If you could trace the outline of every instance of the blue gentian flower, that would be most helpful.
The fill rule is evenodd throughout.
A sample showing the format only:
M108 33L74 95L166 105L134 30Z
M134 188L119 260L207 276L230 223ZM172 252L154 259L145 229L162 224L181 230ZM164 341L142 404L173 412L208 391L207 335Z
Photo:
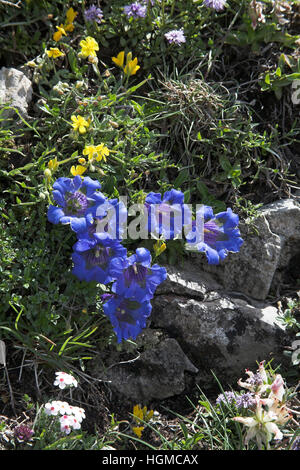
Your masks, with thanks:
M163 282L166 278L166 269L156 264L151 267L151 255L148 249L142 248L138 248L134 254L128 258L115 258L111 264L111 271L112 275L116 280L112 286L112 291L127 298L135 298L137 301L142 302L147 301L153 298L157 286Z
M74 251L72 257L74 265L72 272L82 281L95 281L102 284L107 284L113 281L115 279L112 275L112 263L115 257L119 259L126 258L127 252L126 248L123 247L118 240L112 240L104 234L94 233L91 238L79 239L73 247Z
M102 185L97 181L92 180L89 176L82 179L78 174L72 179L63 177L57 179L53 186L53 197L55 201L60 207L50 205L48 209L48 220L55 224L61 223L64 224L70 224L72 230L76 232L84 232L93 222L93 215L95 214L97 207L105 202L106 198L100 191Z
M148 301L140 303L135 299L126 298L119 295L115 295L103 304L103 308L104 314L108 316L116 334L118 343L122 342L122 339L127 340L130 338L135 339L146 326L146 321L150 314L152 309L151 303Z
M141 3L135 2L125 7L124 8L124 12L127 16L128 17L132 17L136 19L142 17L144 18L146 15L147 11L147 7L140 4Z
M243 243L243 239L241 238L239 229L237 228L239 221L238 215L234 214L229 207L227 211L214 215L211 207L207 206L203 206L197 213L197 219L192 224L192 229L186 236L187 242L186 249L196 251L205 252L209 264L219 264L220 260L225 259L229 251L234 252L239 252L240 248Z
M182 227L185 225L190 223L191 217L191 212L186 204L184 204L184 194L180 191L173 189L172 190L165 192L163 198L160 193L149 192L145 200L145 206L148 212L148 231L158 237L162 236L166 240L173 239L182 235Z
M103 234L112 239L121 240L123 236L127 220L127 209L123 202L116 199L109 199L100 204L99 204L94 212L94 216L92 221L88 223L86 230L77 234L78 239L92 239L95 233Z

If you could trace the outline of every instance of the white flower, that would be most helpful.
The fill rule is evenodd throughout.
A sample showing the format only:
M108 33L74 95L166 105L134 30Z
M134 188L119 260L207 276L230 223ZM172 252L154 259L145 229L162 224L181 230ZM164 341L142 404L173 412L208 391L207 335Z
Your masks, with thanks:
M45 407L45 413L48 415L56 415L59 413L60 405L59 407L59 402L55 401L51 401L53 402L46 403L44 409Z
M58 388L63 389L67 387L73 387L71 386L77 387L78 383L76 379L71 375L64 372L56 372L56 378L54 382L54 385L60 387Z
M276 398L281 402L282 402L285 391L284 382L282 376L279 374L277 374L272 384L271 385L271 396L273 396Z
M63 415L59 420L61 429L64 433L69 434L71 431L72 424L72 420L70 416L68 415Z
M85 415L85 410L82 408L78 407L74 407L73 410L74 415L79 422L82 422L83 418L84 420L86 416Z
M81 422L73 415L71 415L70 418L70 423L71 423L70 425L74 428L72 429L76 430L81 428Z
M256 397L257 405L255 415L251 417L234 417L233 420L239 422L243 424L249 428L246 434L245 439L245 445L247 445L250 440L254 438L256 439L259 449L262 449L263 442L269 450L270 441L274 438L276 440L281 440L283 437L283 435L275 422L279 422L277 414L273 410L269 409L268 411L263 408L263 405L271 405L272 400L261 400L258 395Z
M71 414L70 405L66 402L64 402L60 401L59 404L59 411L61 415L70 414Z

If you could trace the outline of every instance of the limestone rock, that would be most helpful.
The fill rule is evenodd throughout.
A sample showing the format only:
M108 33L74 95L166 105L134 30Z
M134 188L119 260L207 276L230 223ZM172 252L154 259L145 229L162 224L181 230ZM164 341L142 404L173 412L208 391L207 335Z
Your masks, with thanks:
M24 73L19 70L12 68L8 68L2 67L0 71L0 105L4 105L7 104L12 107L17 108L21 116L25 118L27 117L28 105L32 98L32 87L31 82ZM7 109L2 112L1 118L5 119L13 118L18 121L18 116L13 109Z
M281 273L289 268L290 263L297 258L299 262L300 250L300 205L295 200L286 199L264 206L259 212L259 216L255 221L255 229L248 233L241 225L241 232L244 242L239 253L230 253L226 259L218 266L209 266L203 256L194 253L191 261L198 269L208 273L227 291L234 291L246 294L253 299L266 300L271 288L276 291L282 281Z
M119 363L110 368L105 372L100 373L101 378L110 382L111 389L120 395L136 402L146 403L154 399L161 400L182 393L185 388L185 372L196 374L197 369L186 356L176 340L172 338L166 338L157 344L145 349L137 360L130 362Z
M282 356L284 346L289 345L289 340L282 325L277 320L277 309L267 304L253 305L242 299L217 295L210 300L202 301L178 296L172 294L158 296L154 299L151 320L151 328L158 328L178 342L187 357L200 370L195 381L203 386L212 381L212 370L219 379L224 381L236 379L245 368L255 365L258 360L269 359Z

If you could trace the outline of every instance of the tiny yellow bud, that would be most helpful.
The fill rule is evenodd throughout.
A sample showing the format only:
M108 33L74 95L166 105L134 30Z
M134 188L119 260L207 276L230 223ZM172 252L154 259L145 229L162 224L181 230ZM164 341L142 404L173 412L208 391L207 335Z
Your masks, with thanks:
M48 179L50 179L52 175L52 174L51 170L47 168L47 169L44 170L44 176Z

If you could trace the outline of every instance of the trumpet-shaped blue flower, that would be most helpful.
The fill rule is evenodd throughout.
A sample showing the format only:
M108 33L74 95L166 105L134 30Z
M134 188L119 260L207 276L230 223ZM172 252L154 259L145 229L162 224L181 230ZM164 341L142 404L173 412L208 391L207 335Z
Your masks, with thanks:
M112 239L121 240L126 226L127 218L127 211L126 207L122 201L120 202L116 199L108 199L102 204L98 205L91 223L88 223L86 231L77 234L78 239L92 239L96 233L105 235Z
M118 240L112 240L104 234L94 233L92 237L84 239L79 239L73 248L74 252L72 258L74 265L72 273L80 279L88 282L93 281L104 284L111 283L114 279L112 275L112 263L115 257L122 260L122 257L126 257L127 251L120 243Z
M167 240L176 238L182 234L182 226L190 223L191 217L191 213L187 205L184 204L184 194L180 191L173 189L172 190L165 192L163 197L158 193L150 192L145 199L145 206L148 212L148 230L157 237L161 236Z
M152 308L150 301L140 302L135 299L126 298L121 295L115 295L104 303L103 308L104 314L108 316L110 320L117 338L118 344L123 340L121 339L127 340L130 338L135 339L146 326L146 322L151 312Z
M88 177L82 178L78 175L72 179L63 177L57 179L53 186L53 198L59 207L50 205L48 209L48 220L55 224L61 223L64 224L70 224L72 230L76 232L84 232L93 222L93 215L95 214L97 207L105 202L106 198L100 191L102 185L97 181L95 181Z
M153 298L157 286L166 279L166 269L156 264L151 267L151 255L148 249L142 248L138 248L134 254L128 258L115 258L112 262L112 267L111 271L112 275L116 280L112 287L112 291L127 298L135 298L137 301L142 302L147 301Z
M239 252L240 248L243 243L238 226L239 222L239 218L237 214L234 214L230 208L225 211L218 214L214 215L211 207L207 206L203 206L197 213L197 219L192 224L192 229L186 236L187 242L186 249L191 250L205 252L209 264L217 264L227 256L228 252Z

